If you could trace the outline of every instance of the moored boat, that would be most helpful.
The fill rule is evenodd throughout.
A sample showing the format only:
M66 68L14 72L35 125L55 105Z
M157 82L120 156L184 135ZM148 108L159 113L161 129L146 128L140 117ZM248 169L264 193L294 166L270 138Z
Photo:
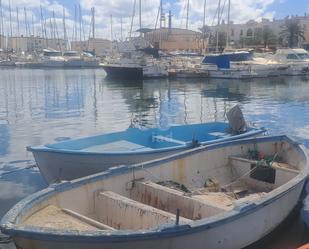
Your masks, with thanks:
M275 229L288 215L296 205L308 173L308 160L304 147L285 136L275 136L231 141L197 148L151 162L130 166L117 167L101 173L76 180L53 185L24 199L9 211L1 221L1 231L12 237L18 247L25 249L70 248L82 249L87 248L97 249L152 248L169 249L242 248L255 242Z
M235 132L231 132L229 123L221 122L214 122L210 123L174 126L165 129L155 128L143 130L136 128L129 128L124 131L82 138L68 140L40 146L31 146L26 149L32 152L41 173L48 183L52 183L64 180L69 180L100 172L112 167L125 164L128 165L151 160L169 155L198 146L248 137L260 135L265 132L264 128L247 127L241 130Z

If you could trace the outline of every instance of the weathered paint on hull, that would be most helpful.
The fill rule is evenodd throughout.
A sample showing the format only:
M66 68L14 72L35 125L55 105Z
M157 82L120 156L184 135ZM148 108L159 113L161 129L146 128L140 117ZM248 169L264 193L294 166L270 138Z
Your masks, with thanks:
M302 181L288 192L282 195L263 206L257 207L257 209L246 213L244 213L234 219L229 219L220 221L216 224L206 227L191 228L181 231L175 231L167 236L159 233L152 238L146 237L144 239L142 234L135 238L130 237L130 240L123 239L119 238L118 240L107 242L100 241L100 236L96 237L85 237L85 241L72 237L72 241L62 241L61 236L53 241L48 241L43 239L37 240L28 238L14 237L17 245L24 249L67 249L71 248L78 249L127 249L131 248L138 249L185 249L189 248L194 249L203 249L207 248L216 249L236 249L245 247L259 240L268 234L273 230L286 218L296 205L302 190L304 182Z
M111 167L122 165L129 165L152 160L156 159L177 153L186 150L184 149L179 149L165 152L151 153L146 153L134 156L135 155L104 155L78 154L56 153L50 152L34 151L33 153L41 173L45 180L49 183L53 183L58 182L62 180L70 180L97 173L104 171Z

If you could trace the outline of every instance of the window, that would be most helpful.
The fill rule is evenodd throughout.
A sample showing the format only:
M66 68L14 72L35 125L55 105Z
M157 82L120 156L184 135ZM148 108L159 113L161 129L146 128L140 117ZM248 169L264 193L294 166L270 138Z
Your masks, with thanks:
M231 32L231 36L234 36L234 29L232 29Z
M247 31L247 37L252 37L253 36L253 32L251 28L250 27Z
M299 58L294 54L288 54L287 57L287 59L296 60Z
M243 30L241 28L240 32L240 36L243 36Z

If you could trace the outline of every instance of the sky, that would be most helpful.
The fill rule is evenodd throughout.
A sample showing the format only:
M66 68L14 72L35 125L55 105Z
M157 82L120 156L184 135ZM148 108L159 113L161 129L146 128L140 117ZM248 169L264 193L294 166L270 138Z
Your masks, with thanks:
M66 27L69 39L79 38L79 22L74 22L75 19L79 21L79 7L80 5L82 16L82 38L88 38L90 33L91 18L90 7L95 7L96 36L102 38L110 39L112 34L114 39L121 39L121 25L122 27L122 38L127 37L130 29L133 12L134 0L2 0L3 18L3 33L7 34L11 34L11 25L13 35L22 34L24 35L29 34L41 35L41 27L40 6L42 7L43 19L46 20L46 31L51 35L50 29L51 25L57 27L54 33L56 37L63 37L63 12L65 12ZM288 15L304 15L305 12L309 13L309 4L308 0L231 0L231 20L235 23L243 23L251 19L258 20L262 18L276 19L283 18ZM173 27L184 28L186 23L186 8L188 0L163 0L163 10L166 14L171 9L173 17ZM142 0L142 26L146 28L154 28L155 26L160 0ZM203 25L203 8L204 0L190 0L189 11L189 29L196 30ZM215 15L219 0L206 0L206 24L210 25L216 23ZM133 30L138 29L138 6L136 6L135 15L133 21ZM221 0L221 4L224 8L222 19L227 19L227 4L228 0ZM77 36L73 34L74 27L77 27ZM27 19L28 27L24 24ZM111 24L112 23L113 31L111 34ZM11 12L8 10L11 4ZM56 15L53 19L53 11ZM19 33L18 30L18 21L19 18ZM75 18L75 7L77 14ZM17 18L17 7L18 9L18 19Z

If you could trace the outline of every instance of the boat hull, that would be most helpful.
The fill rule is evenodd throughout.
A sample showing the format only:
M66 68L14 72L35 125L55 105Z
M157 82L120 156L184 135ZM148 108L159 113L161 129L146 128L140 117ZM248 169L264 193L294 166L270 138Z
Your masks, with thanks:
M72 240L62 240L61 237L50 240L42 238L38 239L26 238L21 236L12 237L17 245L24 249L50 249L54 248L61 249L67 249L71 248L78 249L126 249L130 248L141 249L157 248L164 249L203 249L207 248L218 249L237 249L245 247L261 239L274 230L278 225L284 221L296 205L300 196L304 182L302 181L288 192L280 196L276 199L262 207L258 207L252 212L242 214L240 217L223 222L213 227L206 227L203 229L195 229L180 231L169 236L159 236L140 238L138 237L127 240L118 239L110 241L105 241L99 237L88 238L86 241L78 238L72 238Z
M138 155L129 154L124 154L112 155L106 154L102 155L98 154L79 154L61 153L38 151L33 151L33 154L39 168L41 174L46 181L51 184L63 180L70 180L93 174L104 171L112 167L123 165L129 165L152 160L174 154L182 151L186 149L179 149L165 152L151 153L145 153Z
M107 65L103 65L102 67L105 71L109 77L114 78L133 79L143 79L143 71L142 67L131 67L117 66Z
M151 248L170 249L203 249L207 248L218 249L234 249L243 248L258 241L270 233L286 219L298 203L305 182L308 175L308 158L303 146L284 136L276 136L233 141L203 147L188 151L166 158L132 167L120 167L109 171L70 182L65 182L58 185L53 185L46 189L25 199L15 206L1 221L1 228L4 233L12 236L18 247L25 249L75 248L80 249L126 249L130 248L145 249ZM274 161L269 166L276 170L275 177L272 183L265 180L249 181L256 187L261 186L264 194L257 198L237 198L233 201L232 208L219 213L196 220L183 221L178 224L166 223L147 229L128 230L119 228L115 230L99 230L83 232L79 230L64 229L62 224L59 229L51 229L38 226L29 226L25 221L48 205L57 205L61 208L73 209L82 214L95 209L95 215L100 215L104 212L108 212L108 206L104 211L97 197L109 191L130 196L130 201L136 200L133 193L140 181L159 180L173 179L189 186L203 179L200 174L207 177L212 175L218 177L218 182L222 182L222 187L227 187L224 175L230 175L230 168L225 165L234 165L234 170L240 171L238 176L248 179L254 177L249 175L247 170L252 173L252 160L244 157L235 156L257 148L262 154L273 155L281 154L283 162L276 166ZM156 196L143 191L136 189L134 193L143 193L141 199L145 198L144 204L148 203L147 198ZM173 198L171 193L169 203L185 198L190 198L190 204L194 199L189 195L183 195ZM122 225L132 220L132 216L121 216ZM121 208L126 210L130 204L121 198ZM185 213L187 209L178 202L175 206L180 208L180 214ZM196 193L192 191L192 196L197 195L199 199L205 192ZM156 203L164 200L162 193L154 202ZM270 191L266 191L270 184L274 184ZM146 210L144 206L139 205L140 210ZM230 184L236 181L232 176ZM236 160L235 164L231 164L231 160ZM222 202L213 200L213 204ZM117 209L117 204L110 207ZM157 191L162 191L162 185ZM124 213L115 211L119 215ZM140 212L136 215L144 216ZM117 219L111 215L110 219Z

